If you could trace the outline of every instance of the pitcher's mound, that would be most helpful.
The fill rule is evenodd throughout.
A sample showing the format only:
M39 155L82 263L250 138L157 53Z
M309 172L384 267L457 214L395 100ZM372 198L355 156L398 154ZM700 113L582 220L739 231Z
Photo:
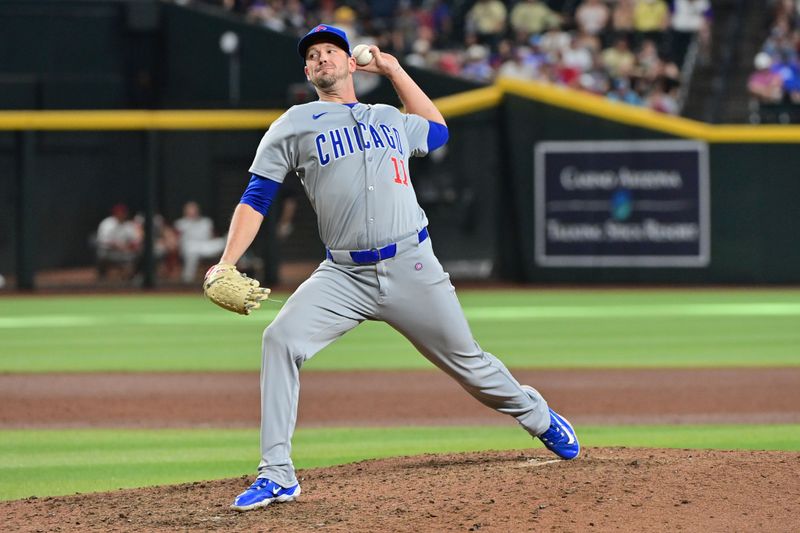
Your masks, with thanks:
M253 481L251 477L54 498L37 498L0 503L3 529L9 531L160 531L191 530L304 532L313 531L369 532L490 531L507 533L521 531L800 531L800 453L774 452L598 448L584 450L579 460L558 461L546 450L519 452L487 452L383 459L297 472L304 492L297 501L243 513L228 509L233 498Z

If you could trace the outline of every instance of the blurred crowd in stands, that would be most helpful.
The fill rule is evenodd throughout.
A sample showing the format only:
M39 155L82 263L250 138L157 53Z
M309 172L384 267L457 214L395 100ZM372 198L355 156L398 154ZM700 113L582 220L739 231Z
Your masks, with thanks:
M162 213L153 213L152 254L157 278L163 281L190 284L198 282L207 268L218 261L225 247L227 238L219 233L211 217L204 214L198 201L190 200L182 205L181 216L170 222ZM114 205L89 238L90 244L95 251L98 281L125 281L140 284L147 267L145 253L145 215L141 212L133 213L125 203L119 203ZM297 178L285 180L280 192L276 197L271 210L274 225L267 225L268 237L279 243L287 240L294 232L294 220L299 208L298 200L302 193L302 186ZM277 271L280 260L274 246L263 259L253 246L246 252L237 264L239 270L266 283L275 284L281 281Z
M793 107L800 105L800 0L768 0L774 13L767 37L756 57L754 63L755 69L748 81L748 89L757 104L766 105L787 105Z
M200 260L219 255L224 247L224 238L214 236L213 223L210 218L201 215L199 205L191 200L183 206L183 216L170 226L161 214L155 214L153 232L153 255L159 266L161 277L172 278L181 269L181 280L188 283L195 279ZM145 218L141 212L131 216L127 205L121 203L113 206L109 215L100 222L93 239L96 251L98 279L103 280L114 274L122 280L131 280L144 273L144 234Z
M218 5L274 30L300 36L319 23L328 23L345 29L352 43L373 43L402 59L408 65L432 69L482 82L490 82L498 76L544 81L607 96L611 99L674 114L679 112L678 93L681 67L692 42L698 41L701 60L706 57L710 42L711 5L709 0L348 0L197 0Z

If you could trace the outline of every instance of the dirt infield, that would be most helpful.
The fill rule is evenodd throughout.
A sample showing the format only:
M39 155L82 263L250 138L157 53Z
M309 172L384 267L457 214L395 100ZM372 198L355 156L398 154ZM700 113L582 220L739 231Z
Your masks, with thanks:
M252 481L252 477L86 495L0 502L0 520L9 531L388 531L800 531L800 454L781 452L730 452L687 450L587 449L576 462L553 461L553 455L538 448L529 452L491 452L387 459L298 472L304 493L296 503L276 505L246 514L228 510L231 499ZM258 423L258 373L135 374L0 374L0 429L33 427L256 427ZM578 425L615 423L800 423L800 368L752 369L514 371L519 380L537 386L553 405ZM510 424L510 419L483 407L439 372L303 372L298 427L372 425Z
M227 508L232 496L247 486L251 480L243 478L58 498L30 499L0 503L6 531L274 531L284 533L319 531L341 532L542 531L749 531L794 532L800 528L800 453L625 449L588 449L580 459L571 462L555 461L546 453L493 452L386 459L298 472L303 492L298 501L240 514Z

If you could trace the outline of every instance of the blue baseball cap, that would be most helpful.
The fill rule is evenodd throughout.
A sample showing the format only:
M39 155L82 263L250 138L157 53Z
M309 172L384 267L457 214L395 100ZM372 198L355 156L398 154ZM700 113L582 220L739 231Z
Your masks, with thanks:
M338 28L324 24L320 24L307 33L298 43L298 51L302 59L305 60L306 53L309 47L319 42L331 42L344 50L348 55L351 55L349 43L345 32Z

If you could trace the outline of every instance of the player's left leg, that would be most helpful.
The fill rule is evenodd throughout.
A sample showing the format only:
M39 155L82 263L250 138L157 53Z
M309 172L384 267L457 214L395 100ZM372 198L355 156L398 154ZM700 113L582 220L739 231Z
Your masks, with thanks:
M498 358L482 349L474 339L450 280L433 253L430 243L426 240L417 248L383 263L378 271L384 297L379 309L380 317L410 340L420 352L434 364L456 380L461 386L482 403L500 412L513 416L530 434L541 438L549 448L565 459L574 457L578 450L574 432L566 421L551 411L542 395L531 387L521 385ZM556 450L545 439L556 441L556 446L569 443L570 451Z
M300 369L303 363L325 347L365 320L372 317L376 293L373 267L347 269L325 261L291 296L264 333L262 349L261 390L261 458L256 482L236 498L232 508L243 511L265 506L275 501L292 501L301 493L291 457L291 438L295 428L300 388Z

